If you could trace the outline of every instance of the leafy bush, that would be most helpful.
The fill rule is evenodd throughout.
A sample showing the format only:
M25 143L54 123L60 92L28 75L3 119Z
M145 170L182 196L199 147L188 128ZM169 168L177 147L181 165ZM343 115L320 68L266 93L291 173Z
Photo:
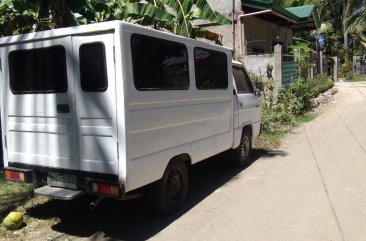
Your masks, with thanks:
M295 55L297 64L298 64L299 70L299 76L304 79L306 80L308 77L308 71L314 66L311 62L311 54L312 50L310 48L307 43L303 43L299 42L294 45L289 46L290 49L290 53Z
M342 69L342 76L346 77L351 71L352 73L352 62L348 60L344 60L346 61L341 65Z
M321 93L323 93L334 86L334 82L332 80L328 79L326 80L317 82L317 81L310 82L309 87L309 92L310 98L314 98L317 96Z
M351 72L350 72L346 74L346 77L347 81L351 81L355 79L357 77Z
M251 80L256 88L257 89L261 91L264 91L265 87L265 82L262 76L258 75L257 75L253 72L249 71L249 76Z

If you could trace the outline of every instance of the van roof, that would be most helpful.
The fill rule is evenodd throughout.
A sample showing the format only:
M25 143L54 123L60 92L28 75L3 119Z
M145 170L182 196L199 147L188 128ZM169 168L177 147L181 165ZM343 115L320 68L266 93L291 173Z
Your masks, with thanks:
M131 28L140 29L140 30L157 32L161 35L165 35L179 39L184 39L184 41L192 44L196 41L207 44L213 46L222 48L227 51L232 49L214 44L188 38L161 31L155 30L147 27L118 20L113 21L109 21L76 26L63 28L54 29L43 31L29 33L11 36L8 36L0 38L0 47L11 45L48 39L58 38L66 36L95 33L97 32L114 31L122 26L125 26Z

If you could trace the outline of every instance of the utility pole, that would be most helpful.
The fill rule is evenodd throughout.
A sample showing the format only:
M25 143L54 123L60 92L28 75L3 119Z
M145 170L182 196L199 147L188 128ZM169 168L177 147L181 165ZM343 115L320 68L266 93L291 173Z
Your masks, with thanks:
M233 47L233 54L235 57L235 21L234 23L235 19L235 0L232 0L232 35L233 41L232 39Z

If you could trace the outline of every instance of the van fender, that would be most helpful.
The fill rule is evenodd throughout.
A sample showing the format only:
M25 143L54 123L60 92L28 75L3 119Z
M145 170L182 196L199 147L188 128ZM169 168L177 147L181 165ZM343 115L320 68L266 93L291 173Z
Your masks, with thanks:
M184 163L187 167L188 168L190 167L192 163L191 161L191 157L187 153L184 153L177 155L171 158L170 160L165 167L164 170L164 172L170 163L178 161ZM163 176L164 175L161 175L161 179Z
M252 134L253 132L253 123L251 122L243 122L239 127L234 130L234 139L232 149L234 149L238 147L240 143L242 135L245 130L249 129Z

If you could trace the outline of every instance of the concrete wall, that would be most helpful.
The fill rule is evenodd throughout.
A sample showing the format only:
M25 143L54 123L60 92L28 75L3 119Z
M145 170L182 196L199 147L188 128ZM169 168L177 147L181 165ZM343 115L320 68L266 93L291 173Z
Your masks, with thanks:
M244 56L243 62L247 69L257 75L263 76L266 80L267 76L267 65L269 64L273 66L272 75L273 83L275 88L274 92L276 97L278 89L282 86L283 75L282 71L283 65L282 57L283 49L281 45L276 45L274 48L274 54L254 55L250 55Z
M227 1L219 0L207 0L212 9L219 12L224 15L231 17L230 18L231 20L232 6L232 0L225 0ZM241 5L241 0L234 0L235 8L235 12L241 11L242 10Z
M223 46L233 49L233 25L224 25L216 26L207 21L203 21L195 21L195 24L204 26L208 30L216 33L222 35L222 42ZM207 0L211 7L213 9L228 17L231 21L232 19L233 1L211 0ZM240 50L240 46L241 36L240 31L241 25L237 23L236 18L237 14L234 15L235 30L236 34L235 35L235 50ZM235 3L234 9L235 13L241 12L242 10L241 4L241 0L234 0L234 5Z
M266 77L267 64L272 64L270 65L275 66L275 56L272 54L268 54L264 55L248 55L244 57L244 64L248 70L249 71L253 72L257 75L265 75ZM276 70L274 69L272 73L274 77L274 75Z
M204 28L206 29L219 34L222 35L222 42L223 46L228 47L232 49L233 47L233 36L232 31L233 33L232 26L233 25L222 25L218 26L208 26ZM235 47L236 53L241 53L240 48L241 50L241 39L240 34L236 34L235 37ZM236 33L239 32L238 27L238 25L235 25L236 29Z

